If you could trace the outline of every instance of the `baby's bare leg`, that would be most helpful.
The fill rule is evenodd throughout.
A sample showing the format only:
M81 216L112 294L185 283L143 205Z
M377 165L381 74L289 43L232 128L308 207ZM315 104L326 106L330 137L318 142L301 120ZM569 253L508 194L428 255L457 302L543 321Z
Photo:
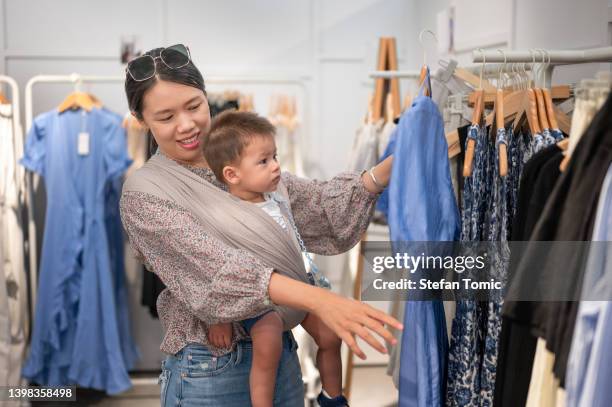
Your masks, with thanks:
M254 324L250 333L253 344L253 360L250 375L250 394L253 407L273 407L274 392L277 370L282 351L282 345L283 323L279 315L275 312L269 312Z
M313 337L319 348L316 357L317 367L320 373L323 389L333 398L342 395L342 372L341 349L341 339L323 323L319 318L312 314L308 314L301 324L308 333Z

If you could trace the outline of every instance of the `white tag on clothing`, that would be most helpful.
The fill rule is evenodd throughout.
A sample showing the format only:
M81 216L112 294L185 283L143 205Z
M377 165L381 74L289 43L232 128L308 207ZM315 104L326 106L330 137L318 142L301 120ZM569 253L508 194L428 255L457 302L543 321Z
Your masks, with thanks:
M89 133L85 132L81 132L78 136L78 154L84 156L89 154L89 137L90 137Z

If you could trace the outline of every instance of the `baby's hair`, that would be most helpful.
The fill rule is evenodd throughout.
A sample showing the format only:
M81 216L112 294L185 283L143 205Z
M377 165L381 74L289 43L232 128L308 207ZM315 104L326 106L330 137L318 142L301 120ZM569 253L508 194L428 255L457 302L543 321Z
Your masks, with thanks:
M222 172L224 167L231 164L238 164L244 150L253 138L258 137L274 137L276 132L275 128L268 119L251 112L240 112L232 110L222 112L213 119L210 131L204 139L204 154L209 166L219 181L225 182Z

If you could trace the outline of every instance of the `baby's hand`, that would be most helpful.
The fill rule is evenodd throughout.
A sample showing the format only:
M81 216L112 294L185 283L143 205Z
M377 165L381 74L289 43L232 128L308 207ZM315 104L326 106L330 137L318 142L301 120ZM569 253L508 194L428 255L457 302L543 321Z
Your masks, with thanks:
M208 338L210 343L214 346L220 348L227 348L231 347L232 341L232 323L221 323L219 324L214 324L209 327Z

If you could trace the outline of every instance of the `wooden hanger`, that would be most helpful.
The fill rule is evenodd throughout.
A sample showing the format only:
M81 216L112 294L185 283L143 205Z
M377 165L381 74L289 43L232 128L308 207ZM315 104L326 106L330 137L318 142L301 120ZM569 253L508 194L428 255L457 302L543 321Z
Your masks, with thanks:
M556 85L558 86L553 86L549 93L552 99L559 99L563 100L567 99L571 97L571 90L569 85ZM489 104L494 103L497 97L497 89L494 91L485 91L485 104ZM468 99L468 103L473 105L475 96L474 92L470 92ZM514 92L514 89L510 88L504 88L505 95L508 95Z
M536 134L541 133L542 130L539 123L537 101L534 89L530 88L524 91L523 103L519 112L514 122L513 126L515 133L526 120L533 137Z
M426 80L428 67L425 65L423 65L420 72L419 83L419 89L424 88L423 95L431 97L431 95L429 91L429 86L425 86L428 85L424 83Z
M393 102L391 93L388 93L386 98L385 121L387 123L393 122L396 116L396 114L393 107Z
M480 78L476 75L465 69L457 67L453 74L455 77L471 85L476 89L484 89L487 94L496 95L497 89L491 82L484 78L482 80L482 85L480 85ZM475 94L476 90L470 94L470 97Z
M364 118L364 124L372 123L373 121L374 100L374 95L371 91L368 95L368 99L367 110L366 114Z
M524 95L522 91L516 91L509 93L504 92L504 117L505 123L514 119L520 108L523 102ZM486 118L485 122L487 126L491 126L496 118L495 112L491 112Z
M460 139L457 128L445 135L448 147L448 158L450 159L460 154L461 152Z
M503 129L505 130L504 101L504 90L499 88L497 95L497 99L495 104L496 126L496 130ZM499 169L499 176L505 177L508 173L507 149L507 145L504 143L500 143L498 151ZM483 96L483 105L484 103L484 94Z
M551 94L548 89L544 88L542 91L545 107L547 115L551 129L559 129L559 125L553 108L554 106Z
M94 104L94 107L98 108L102 108L103 107L103 103L101 102L99 98L98 98L93 94L92 93L88 93L89 96Z
M91 111L96 104L92 99L89 94L82 92L71 92L58 107L58 111L61 113L69 109L83 109L87 111Z
M536 97L537 106L539 122L542 129L551 129L545 104L543 95L541 87L534 90Z
M480 50L483 54L483 62L480 73L480 77L479 88L476 92L476 98L473 111L472 121L472 125L476 126L480 125L484 111L484 93L485 91L482 87L482 80L486 61L484 58L484 52L481 48ZM463 176L467 177L471 176L476 140L468 138L465 158L463 170Z
M556 107L551 99L547 100L546 93L550 93L547 89L543 89L544 99L546 105L547 117L552 128L558 128L566 134L569 134L571 126L571 120L568 115L556 108ZM525 90L519 90L505 95L504 102L504 117L506 123L512 122L521 111L522 113L525 95ZM495 118L494 111L486 117L486 125L488 126L492 125ZM552 113L548 111L552 108ZM554 127L556 123L557 127Z
M522 91L522 101L513 123L513 128L515 134L518 130L527 120L532 136L538 133L541 133L542 129L540 127L538 113L537 98L530 79L528 88ZM534 62L535 64L535 57ZM533 67L532 72L533 74Z
M468 138L464 165L463 170L463 176L467 177L471 176L472 170L472 166L474 155L475 146L476 140ZM479 125L480 123L484 107L484 89L479 89L477 94L476 101L473 112L472 121L472 125Z

